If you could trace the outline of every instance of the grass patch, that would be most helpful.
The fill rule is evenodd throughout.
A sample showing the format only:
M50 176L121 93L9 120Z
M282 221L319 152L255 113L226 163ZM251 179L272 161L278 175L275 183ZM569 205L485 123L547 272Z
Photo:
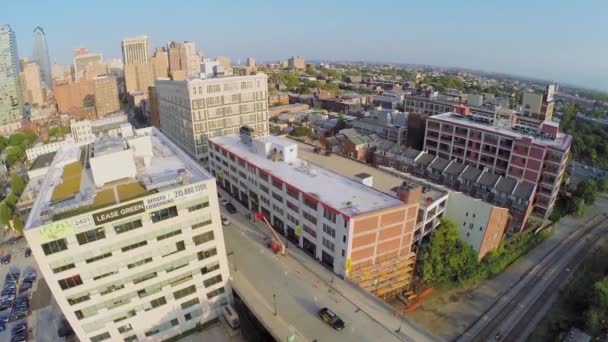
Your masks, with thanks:
M121 202L124 202L136 198L144 196L149 194L150 192L145 189L139 182L133 182L125 184L119 184L117 187L118 194Z
M95 196L93 206L96 207L107 206L112 205L116 203L115 201L114 190L113 188L110 188L99 191Z
M63 170L62 179L62 183L58 184L54 189L51 199L53 201L58 201L66 199L72 197L80 191L81 177L83 168L81 162L74 162L64 166Z

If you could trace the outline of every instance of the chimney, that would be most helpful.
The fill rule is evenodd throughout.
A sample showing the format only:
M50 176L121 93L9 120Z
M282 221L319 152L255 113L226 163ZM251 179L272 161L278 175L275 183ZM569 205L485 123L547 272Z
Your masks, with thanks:
M398 190L398 198L406 204L419 203L420 199L422 195L422 189L421 185L416 187L407 189L402 189Z

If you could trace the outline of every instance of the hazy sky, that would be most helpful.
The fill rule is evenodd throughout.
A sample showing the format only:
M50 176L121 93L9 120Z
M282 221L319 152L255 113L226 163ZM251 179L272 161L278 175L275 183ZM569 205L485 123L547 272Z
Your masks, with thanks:
M265 0L189 0L78 0L4 0L0 12L0 24L10 24L16 32L20 56L30 58L32 49L32 30L39 24L46 31L52 62L70 63L73 47L84 46L93 51L102 52L105 58L120 57L120 40L127 36L149 34L154 48L172 40L193 40L207 56L228 55L235 61L250 55L260 61L281 59L297 54L313 59L384 61L464 67L549 79L608 90L608 0L513 0L415 1L397 0L351 1L313 0L283 1Z

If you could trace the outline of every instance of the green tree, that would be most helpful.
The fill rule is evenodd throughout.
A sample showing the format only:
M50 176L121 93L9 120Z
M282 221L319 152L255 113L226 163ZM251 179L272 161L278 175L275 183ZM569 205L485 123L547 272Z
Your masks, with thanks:
M12 209L14 209L17 202L18 202L18 198L11 192L6 198L4 202L7 205Z
M585 202L582 198L576 198L574 202L574 213L573 211L574 216L578 217L582 217L585 214L587 206Z
M14 146L21 145L26 139L26 138L23 134L19 133L16 133L9 136L8 142L9 140L9 145Z
M589 180L585 180L578 185L574 195L579 198L583 199L587 205L592 205L595 201L599 192L597 185L594 181Z
M599 191L603 192L604 193L608 192L608 178L603 178L602 180L597 183Z
M20 217L19 216L15 216L13 219L12 224L14 231L21 235L23 235L24 224Z
M4 202L0 204L0 223L7 225L8 223L11 216L11 210Z
M460 240L456 224L447 220L442 220L440 225L432 234L430 243L426 244L423 248L421 259L422 263L421 267L422 279L425 282L434 284L449 283L461 283L473 272L477 264L477 259L476 254L470 245L466 244Z
M341 130L346 128L346 122L344 118L344 114L339 112L338 119L334 128L334 130L336 133L340 131Z
M17 196L21 195L23 191L25 188L25 184L22 178L16 175L11 176L11 191L17 195Z

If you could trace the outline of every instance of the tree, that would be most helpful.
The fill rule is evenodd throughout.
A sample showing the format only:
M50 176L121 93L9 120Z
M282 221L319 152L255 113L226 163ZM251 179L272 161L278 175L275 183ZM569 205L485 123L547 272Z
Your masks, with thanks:
M25 188L25 184L22 178L16 175L11 176L11 191L17 195L17 196L21 195L23 191Z
M4 224L4 225L8 224L9 220L11 216L11 211L9 207L4 203L1 203L0 206L0 223Z
M583 199L587 205L592 205L595 201L599 192L597 186L595 182L590 180L585 180L578 185L574 195L579 198Z
M344 114L343 113L339 113L337 122L334 128L334 130L336 133L340 131L341 130L346 128L346 122L344 118Z
M474 270L477 264L477 258L476 254L471 246L462 242L459 237L458 231L455 223L447 220L443 220L431 237L431 241L423 247L421 272L423 282L438 284L443 283L460 283L466 279Z
M23 235L24 224L20 217L19 216L15 216L12 221L12 226L14 231L21 235Z
M603 178L602 180L598 182L598 187L599 191L600 191L604 193L608 192L608 178Z
M585 214L587 206L584 200L580 198L576 198L574 202L574 213L573 211L574 216L578 217L582 217Z
M4 202L7 205L12 209L14 209L16 204L18 200L18 198L11 192L6 198Z

